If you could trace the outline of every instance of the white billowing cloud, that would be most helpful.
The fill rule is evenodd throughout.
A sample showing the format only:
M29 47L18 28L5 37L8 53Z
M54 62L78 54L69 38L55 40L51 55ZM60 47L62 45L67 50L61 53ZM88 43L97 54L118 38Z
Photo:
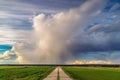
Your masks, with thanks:
M17 60L18 60L19 63L37 63L38 59L39 60L38 56L39 55L34 52L36 51L34 47L36 47L36 46L28 43L18 42L19 43L15 43L13 46L13 49L16 53L18 56ZM36 57L35 58L35 56L36 56Z
M68 62L67 64L112 64L112 62L108 61L101 60L97 60L85 61L76 60L72 62Z
M14 46L14 50L18 55L19 56L18 59L20 63L45 63L43 64L50 63L65 63L72 56L69 51L68 48L68 47L72 42L70 41L74 40L75 35L76 36L81 36L83 33L82 29L83 31L84 26L86 26L95 19L98 14L94 14L96 13L100 10L105 6L105 1L97 0L88 0L82 5L78 8L74 9L72 9L68 12L61 12L56 14L52 14L48 16L47 16L44 14L39 14L39 15L34 17L33 19L33 23L34 33L32 39L31 38L32 43L16 43Z
M0 60L16 60L17 58L17 54L12 50L8 51L6 51L6 52L0 55Z

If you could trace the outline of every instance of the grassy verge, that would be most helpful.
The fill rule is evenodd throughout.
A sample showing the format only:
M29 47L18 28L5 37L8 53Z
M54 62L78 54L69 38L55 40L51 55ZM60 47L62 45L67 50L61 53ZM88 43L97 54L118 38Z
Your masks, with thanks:
M4 68L3 65L1 69L0 67L0 80L41 80L47 76L55 67L45 66L24 66L20 67L18 66L14 67L16 66L11 67L13 66L8 66Z
M118 68L100 68L86 67L63 67L63 70L75 80L120 80L120 69Z

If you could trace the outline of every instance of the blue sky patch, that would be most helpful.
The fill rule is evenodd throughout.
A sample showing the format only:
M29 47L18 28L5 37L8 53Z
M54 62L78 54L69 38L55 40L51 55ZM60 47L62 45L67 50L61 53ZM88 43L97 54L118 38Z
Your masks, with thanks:
M12 46L10 45L0 45L0 54L3 54L5 51L13 49L12 48Z

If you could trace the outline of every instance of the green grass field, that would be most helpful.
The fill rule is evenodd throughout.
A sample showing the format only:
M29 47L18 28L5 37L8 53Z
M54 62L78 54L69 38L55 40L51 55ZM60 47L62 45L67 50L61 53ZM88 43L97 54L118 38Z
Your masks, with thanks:
M93 67L63 67L63 69L69 76L75 80L120 80L120 68L99 68L95 67L97 68Z
M49 73L55 69L55 67L45 66L0 66L0 80L41 80L46 77ZM120 80L120 68L111 68L95 67L62 67L63 70L72 78L74 79L72 80Z
M55 67L45 66L0 66L0 80L41 80L47 76Z

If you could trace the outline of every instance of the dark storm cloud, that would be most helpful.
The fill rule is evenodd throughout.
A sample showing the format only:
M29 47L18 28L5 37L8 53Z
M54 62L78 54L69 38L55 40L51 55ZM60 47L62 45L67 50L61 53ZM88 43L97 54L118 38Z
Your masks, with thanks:
M119 55L120 51L103 51L101 52L83 52L80 54L75 54L77 55L76 59L78 59L79 61L79 59L83 61L85 60L86 61L96 60L94 61L98 60L109 61L115 63L119 63L120 58L119 60L120 53Z
M75 45L76 44L72 45L69 49L71 53L72 52L74 54L80 52L78 53L85 52L91 52L104 51L113 51L120 50L120 42L116 42L110 41L112 42L109 42L105 44L98 44L100 45L92 44L79 44L79 43ZM106 44L107 44L107 45L106 46Z
M84 52L104 51L114 51L118 50L119 52L120 48L120 23L118 22L119 20L118 18L116 21L115 19L115 23L113 19L111 26L110 24L110 26L100 25L102 24L97 24L88 29L86 32L82 33L82 35L77 37L75 37L75 41L76 40L72 45L71 44L69 48L70 52L72 51L73 53ZM108 24L107 21L106 24Z
M86 35L89 36L87 38L83 38L84 42L83 40L81 44L81 41L73 44L74 45L71 45L69 50L73 52L73 53L80 52L87 52L91 51L89 52L94 51L92 52L96 51L94 52L99 51L113 51L120 50L120 32L116 32L106 33L102 32L102 36L100 33L93 33L89 35L90 34Z
M115 4L120 4L120 0L108 0L107 4L103 11L107 11L106 12L110 10ZM120 9L119 8L119 10L120 10Z
M88 25L88 26L85 27L81 35L78 36L74 38L75 41L69 46L68 50L74 54L76 53L89 52L94 52L111 51L120 51L120 14L119 16L120 8L119 10L120 6L120 1L116 1L118 0L114 1L109 1L107 2L112 4L109 10L105 11L106 12L102 11L101 10L99 17L98 15L94 22L93 23ZM111 5L107 5L105 6L110 6ZM103 8L105 9L107 7ZM111 11L112 9L112 13Z

